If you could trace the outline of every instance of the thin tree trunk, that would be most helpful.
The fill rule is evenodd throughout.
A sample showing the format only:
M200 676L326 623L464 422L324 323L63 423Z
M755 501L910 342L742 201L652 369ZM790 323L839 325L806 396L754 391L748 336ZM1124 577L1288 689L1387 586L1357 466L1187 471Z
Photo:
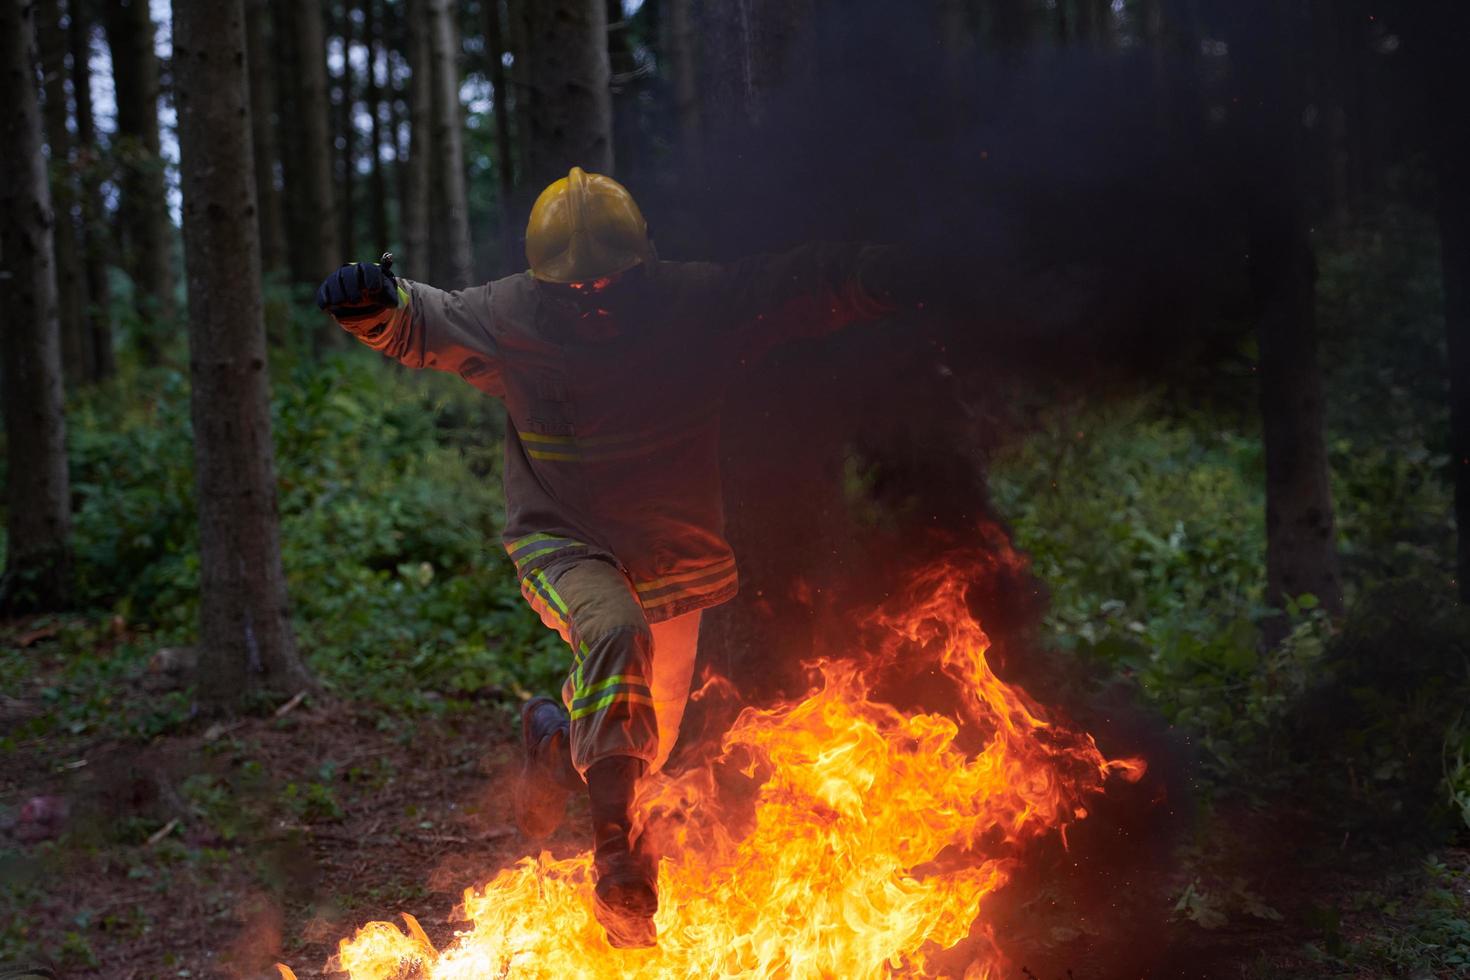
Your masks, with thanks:
M668 44L672 75L672 86L675 116L677 120L679 139L687 166L698 166L701 122L695 69L697 44L690 7L691 0L664 0L668 29Z
M85 271L89 340L86 347L92 359L88 367L88 380L95 383L111 377L116 371L108 263L110 237L106 224L106 211L102 196L103 164L96 137L90 71L92 25L87 18L86 4L78 0L70 4L69 36L75 112L77 160L80 189L82 252Z
M1470 178L1470 119L1462 112L1446 113L1426 112L1438 173L1438 221L1441 238L1441 263L1450 395L1451 453L1455 484L1454 510L1457 533L1457 590L1462 603L1470 603ZM1470 9L1458 0L1440 0L1419 14L1429 20L1427 51L1412 51L1424 73L1424 101L1452 92L1464 79L1462 43L1470 29Z
M354 70L352 64L352 53L355 31L350 2L344 0L338 25L342 48L342 68L336 80L335 110L337 155L336 168L339 197L337 209L339 224L338 238L344 259L351 260L356 256L357 234L356 190L358 143L355 117Z
M1248 175L1246 208L1260 352L1260 391L1266 471L1267 602L1277 608L1303 594L1313 594L1330 613L1341 612L1342 602L1324 427L1324 397L1317 350L1315 299L1316 269L1305 202L1306 181L1303 173L1302 94L1294 55L1297 23L1268 0L1257 0L1236 11L1241 26L1231 45L1232 64L1241 79L1242 146L1247 154L1241 171ZM1279 637L1280 621L1268 628L1268 640Z
M405 180L407 191L402 203L404 230L405 268L411 276L428 279L432 276L429 243L429 196L431 141L432 76L428 26L426 20L426 0L406 0L406 30L407 56L411 74L408 81L408 98L410 141Z
M530 48L534 55L529 61L534 105L531 123L531 182L538 187L563 176L575 165L594 172L611 173L614 165L605 0L537 0L529 5Z
M1455 480L1455 512L1457 531L1457 576L1461 601L1470 604L1470 195L1467 191L1465 165L1470 163L1470 135L1465 135L1463 121L1456 151L1441 161L1440 172L1439 224L1441 235L1443 285L1451 399L1451 438Z
M49 152L50 183L55 221L53 235L63 367L66 379L72 385L84 384L90 373L91 356L87 349L89 337L84 316L87 301L74 213L77 199L76 172L72 159L72 137L67 125L66 69L67 41L61 22L61 12L57 0L43 0L37 6L37 37L42 75L44 129Z
M637 181L642 145L640 129L638 64L633 41L629 33L630 23L622 18L622 0L606 0L607 38L606 43L609 65L610 126L617 177L624 181Z
M376 253L388 248L389 238L387 207L388 198L383 158L382 93L377 74L382 43L382 25L377 15L378 0L362 0L364 23L364 36L367 49L366 101L370 114L370 163L369 184L370 200L367 209L370 221L370 232L373 240L370 251Z
M191 401L200 532L201 653L198 683L202 701L219 710L237 708L255 691L286 695L313 685L296 650L280 553L264 326L259 281L243 0L223 0L205 6L192 0L175 0L173 20L190 318Z
M455 15L456 6L449 0L428 0L430 56L432 153L430 170L433 182L430 189L438 206L433 209L430 232L439 247L431 246L430 253L439 270L435 273L436 283L444 288L462 288L472 283L473 265L469 224L463 136L463 112L459 97L459 39Z
M158 59L155 50L155 29L146 0L103 0L104 23L113 59L117 128L115 151L120 161L120 218L126 249L124 262L134 285L134 305L142 319L138 350L145 363L157 363L162 357L162 342L175 315L175 286L171 263L173 229L166 198L165 163L161 155L158 105L160 88Z
M282 119L287 121L289 138L280 145L284 172L293 281L314 285L346 259L339 244L337 224L333 221L336 202L332 171L332 148L322 7L313 0L281 0L274 7L277 42L283 42L282 101ZM334 332L319 331L323 343L335 343Z
M532 172L532 142L534 99L532 87L531 66L533 55L531 48L531 11L534 0L506 0L508 35L507 39L512 55L510 78L516 139L516 171L518 175L519 198L514 217L518 222L525 217L529 209L529 198L540 190L541 186Z
M506 51L502 9L499 0L483 0L484 14L487 70L494 94L494 117L496 136L496 161L500 231L497 244L496 271L503 274L516 264L511 244L515 239L511 216L515 177L510 121L512 101L509 94L503 57Z
M266 276L282 272L286 269L286 249L280 191L276 187L275 172L278 155L274 117L276 102L271 41L281 33L271 29L270 0L246 0L247 45L250 62L249 73L255 181L262 271Z
M299 61L293 0L270 0L273 34L273 56L270 63L275 82L281 174L281 199L287 268L290 281L299 284L307 283L315 271L318 283L326 274L315 269L314 247L315 233L309 229L305 163L303 159L304 125L301 110L301 79L296 67Z
M7 520L6 567L0 582L0 610L62 608L68 597L70 580L69 497L62 373L52 235L52 214L32 54L36 5L24 2L0 4L0 75L10 96L0 125L0 249L0 272L5 282L7 320L0 332L0 385L7 449Z

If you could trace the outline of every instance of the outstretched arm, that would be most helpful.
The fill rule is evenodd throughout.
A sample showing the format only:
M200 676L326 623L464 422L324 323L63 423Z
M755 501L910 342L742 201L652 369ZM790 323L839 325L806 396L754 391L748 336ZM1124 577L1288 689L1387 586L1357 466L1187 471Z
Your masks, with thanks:
M748 257L722 267L725 292L745 325L748 346L760 351L790 340L821 336L858 321L878 318L897 309L887 286L895 256L892 247L858 244L812 243L781 253Z
M489 284L458 291L445 291L420 283L396 278L384 267L367 263L343 266L323 283L317 294L318 306L330 313L341 327L365 345L415 369L425 368L455 373L489 393L498 394L498 353L493 334Z

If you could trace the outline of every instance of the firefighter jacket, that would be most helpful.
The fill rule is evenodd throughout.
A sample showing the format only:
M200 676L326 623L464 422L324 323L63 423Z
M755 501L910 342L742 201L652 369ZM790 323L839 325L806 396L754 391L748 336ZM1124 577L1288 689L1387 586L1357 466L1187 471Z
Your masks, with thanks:
M724 536L718 445L720 408L728 385L769 347L788 340L820 336L854 320L880 316L892 308L878 288L889 250L875 246L815 244L726 264L653 262L613 311L588 311L522 273L459 292L400 279L400 305L377 320L343 324L365 344L409 366L452 372L506 405L504 541L527 598L551 624L565 617L552 583L569 561L592 556L612 561L628 575L651 623L726 601L737 591L736 561Z

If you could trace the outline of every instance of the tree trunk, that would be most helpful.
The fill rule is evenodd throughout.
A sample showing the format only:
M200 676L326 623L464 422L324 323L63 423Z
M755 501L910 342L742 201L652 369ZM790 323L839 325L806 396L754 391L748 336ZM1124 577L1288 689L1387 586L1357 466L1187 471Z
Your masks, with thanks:
M200 535L201 652L198 683L201 700L219 710L237 708L252 693L290 694L313 684L296 651L280 554L264 324L259 291L251 287L259 280L243 0L224 0L206 5L190 0L174 0L173 15L185 239L187 243L191 393Z
M278 155L275 119L276 96L271 53L274 49L271 42L282 32L270 28L270 0L246 0L247 45L251 69L249 73L254 167L262 271L267 276L283 272L286 267L286 252L281 197L276 185L275 172Z
M173 236L166 195L165 162L161 156L158 105L160 88L154 26L146 0L103 0L103 20L112 54L117 126L114 148L121 169L119 215L125 247L125 266L133 282L134 304L141 318L138 350L145 363L157 363L162 357L162 343L175 316L175 286L171 263Z
M508 44L512 55L512 62L509 81L513 102L512 112L516 137L515 147L519 197L513 218L519 222L527 216L529 209L529 198L540 190L542 185L537 184L531 170L533 118L533 97L531 71L533 56L530 45L532 0L506 0Z
M370 147L369 200L368 209L370 232L373 240L370 250L373 254L389 248L387 204L388 198L383 159L382 94L377 75L380 53L382 49L381 26L377 13L377 0L362 0L364 23L364 37L367 48L366 102L371 116L370 131Z
M338 26L342 47L341 69L335 81L334 113L336 132L334 141L337 148L336 173L338 195L337 214L339 225L338 238L345 261L356 260L357 234L356 190L358 143L355 115L354 72L352 63L355 29L350 2L343 2Z
M1324 396L1318 359L1315 314L1315 263L1305 202L1306 180L1303 173L1302 92L1294 55L1298 24L1269 0L1257 0L1235 12L1240 34L1231 40L1232 67L1237 68L1241 86L1241 146L1247 155L1239 171L1246 175L1245 213L1249 222L1250 256L1260 352L1260 391L1266 471L1267 603L1278 608L1299 595L1312 593L1330 613L1341 612L1342 601L1324 426ZM1280 621L1268 628L1268 640L1279 637Z
M408 82L408 99L410 142L405 181L407 192L402 201L404 250L407 274L416 278L433 278L429 242L429 194L431 147L432 76L428 26L426 20L426 0L406 0L406 40L410 76Z
M7 321L0 333L0 385L7 449L7 520L6 567L0 582L0 610L63 608L70 588L69 489L66 449L63 388L52 230L52 214L32 56L35 4L15 1L0 5L0 75L10 96L0 122L0 229L0 274L5 282Z
M463 288L473 282L473 265L469 224L463 136L463 112L459 97L459 34L455 18L456 6L449 0L428 0L431 97L431 144L433 148L430 159L432 214L429 232L431 236L430 256L435 266L435 284L447 289Z
M281 145L293 281L313 285L347 259L339 245L337 224L333 221L336 202L332 173L332 148L322 7L313 0L280 0L274 5L277 43L282 42L281 74L282 118L287 124L288 137ZM318 331L318 335L334 335L338 332ZM335 343L324 336L322 342Z
M509 94L503 57L506 51L503 14L499 0L483 0L484 13L487 72L494 92L494 119L496 135L496 162L500 231L495 262L497 273L505 274L520 263L511 246L516 238L511 219L515 180L510 120L512 101Z
M606 42L609 65L610 128L613 148L612 155L616 163L617 175L623 182L637 182L643 143L639 106L641 81L638 75L638 63L633 39L630 35L630 22L622 17L622 0L606 0L607 37Z
M89 336L84 317L87 300L74 214L77 200L76 171L71 154L72 138L67 125L66 71L67 39L61 24L61 13L57 0L43 0L37 6L36 25L44 94L43 118L46 141L49 148L50 182L55 220L53 236L63 368L67 381L73 385L84 383L90 374L89 365L92 359L87 349Z
M1470 121L1463 112L1445 113L1434 111L1425 114L1427 123L1433 127L1431 137L1438 173L1438 221L1441 237L1441 261L1450 394L1451 454L1455 485L1455 519L1457 531L1457 588L1462 603L1470 603L1470 181L1466 181L1470 159ZM1424 104L1455 90L1464 77L1462 43L1470 28L1470 9L1456 0L1440 0L1420 15L1429 17L1427 52L1413 51L1425 71Z
M108 261L110 236L106 224L106 211L101 191L104 165L97 143L93 110L90 67L92 26L86 15L86 4L79 0L70 4L69 38L72 62L71 67L75 105L77 162L80 188L82 250L86 281L88 342L85 346L92 358L88 368L88 381L99 382L111 377L116 369L114 352Z
M593 172L611 173L614 166L605 0L538 0L528 5L531 89L534 107L531 120L531 184L538 188L566 174L573 165Z
M692 0L663 0L667 19L667 42L671 67L674 110L686 166L698 167L701 122L695 68L697 61L697 44L690 5Z

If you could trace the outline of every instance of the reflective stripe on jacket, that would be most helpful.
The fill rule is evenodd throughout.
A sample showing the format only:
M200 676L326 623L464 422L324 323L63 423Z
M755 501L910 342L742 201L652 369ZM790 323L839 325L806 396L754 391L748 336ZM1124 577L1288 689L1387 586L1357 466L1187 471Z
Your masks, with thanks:
M578 328L583 311L540 288L527 272L454 293L401 279L408 301L376 322L349 326L363 343L411 367L449 371L505 402L509 422L505 443L506 549L516 564L526 596L540 612L555 611L551 581L564 558L594 555L613 561L627 573L652 623L732 598L739 585L734 557L725 539L718 457L719 414L725 392L737 373L775 343L827 333L855 320L879 316L892 308L867 285L888 250L872 246L817 244L726 264L657 262L589 341Z

